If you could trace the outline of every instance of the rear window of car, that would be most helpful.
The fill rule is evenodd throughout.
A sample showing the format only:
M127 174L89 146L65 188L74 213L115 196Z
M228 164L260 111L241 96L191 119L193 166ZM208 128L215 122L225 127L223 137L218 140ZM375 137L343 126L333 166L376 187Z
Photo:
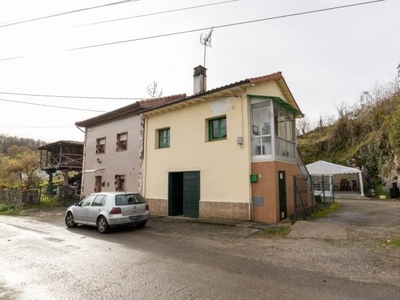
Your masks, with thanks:
M130 205L144 203L146 203L146 201L144 197L139 194L125 194L121 195L117 195L115 200L117 206Z

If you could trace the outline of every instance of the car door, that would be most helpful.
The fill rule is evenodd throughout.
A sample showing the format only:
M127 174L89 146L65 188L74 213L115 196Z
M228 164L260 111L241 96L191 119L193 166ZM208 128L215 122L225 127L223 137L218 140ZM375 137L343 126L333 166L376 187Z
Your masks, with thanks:
M92 202L96 197L97 196L96 194L92 194L83 199L78 205L73 207L73 211L74 217L75 222L80 223L87 223L88 208L89 208Z
M88 208L87 219L88 223L93 224L95 225L97 221L97 218L99 214L104 208L105 203L107 195L100 194L96 196L96 197Z

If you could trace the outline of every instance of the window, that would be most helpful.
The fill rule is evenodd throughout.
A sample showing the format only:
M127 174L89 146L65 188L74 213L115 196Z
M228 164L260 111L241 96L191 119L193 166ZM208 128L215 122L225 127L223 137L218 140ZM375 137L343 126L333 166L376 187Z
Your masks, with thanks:
M226 117L221 117L221 118L209 120L208 123L209 135L209 139L210 141L215 140L227 139L227 132Z
M115 203L117 206L128 205L132 205L137 204L146 203L146 200L139 194L125 194L123 195L117 195L116 198Z
M270 156L266 159L272 159L278 157L283 157L296 158L296 145L294 112L273 99L256 97L251 99L251 125L250 129L252 137L252 156Z
M127 143L128 135L126 132L124 133L117 134L116 151L120 151L127 150Z
M170 128L168 128L164 129L158 130L158 148L169 148L170 146Z
M96 196L97 195L90 195L88 196L81 201L80 206L89 206L93 200Z
M125 175L115 175L115 191L124 191L125 189Z
M104 153L105 153L106 138L104 137L105 138L100 138L96 140L96 152L97 154Z
M100 206L98 207L104 206L105 202L107 196L105 195L97 195L97 196L93 202L92 201L92 206Z
M272 129L271 122L271 100L267 99L260 100L253 100L251 107L252 108L251 113L252 120L251 123L252 145L252 155L272 155L272 138L271 133Z

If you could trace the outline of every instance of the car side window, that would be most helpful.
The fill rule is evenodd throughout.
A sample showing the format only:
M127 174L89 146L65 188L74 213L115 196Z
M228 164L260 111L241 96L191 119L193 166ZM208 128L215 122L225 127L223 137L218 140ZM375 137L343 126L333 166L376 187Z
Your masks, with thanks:
M93 200L92 206L100 206L98 207L104 206L106 197L106 195L97 195L97 196L94 201Z
M90 205L93 200L96 196L97 195L90 195L88 196L81 201L80 206L86 206Z

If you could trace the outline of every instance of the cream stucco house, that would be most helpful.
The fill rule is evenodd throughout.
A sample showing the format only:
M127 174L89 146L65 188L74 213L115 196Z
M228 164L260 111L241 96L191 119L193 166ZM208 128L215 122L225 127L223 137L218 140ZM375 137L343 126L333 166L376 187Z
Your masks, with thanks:
M189 217L247 220L275 223L293 214L295 193L293 185L293 177L301 173L297 161L295 118L303 116L285 80L280 72L264 76L247 79L207 91L206 86L206 69L199 65L194 71L194 95L151 107L141 111L144 120L143 179L142 192L149 202L152 213L171 216L178 215Z
M83 163L81 195L86 195L94 192L107 191L120 191L127 190L135 192L139 190L140 166L141 161L140 157L142 144L141 137L143 136L141 118L139 114L140 111L153 105L159 105L174 100L186 97L185 93L168 97L139 101L132 104L110 112L82 121L76 122L75 125L79 127L83 127L85 133Z

